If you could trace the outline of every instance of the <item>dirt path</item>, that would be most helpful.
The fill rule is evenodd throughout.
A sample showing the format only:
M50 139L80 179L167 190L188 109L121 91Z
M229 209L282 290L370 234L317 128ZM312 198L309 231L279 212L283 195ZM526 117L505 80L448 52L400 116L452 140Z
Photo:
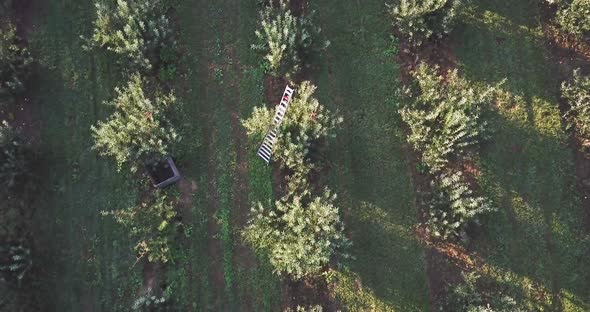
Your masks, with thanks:
M38 159L38 155L40 147L41 123L39 116L38 102L31 99L37 87L37 66L33 63L30 69L31 75L25 82L26 91L5 102L0 102L0 122L5 121L19 131L19 135L26 144L24 148L29 158L30 173L37 175L43 170ZM38 231L33 221L37 205L40 200L37 196L33 196L40 188L36 179L31 180L35 180L26 187L13 189L5 199L3 195L0 201L0 217L3 221L1 241L5 243L10 242L19 242L31 249L34 259L41 249L38 237L34 234ZM47 303L40 301L38 297L40 275L45 274L43 266L32 265L18 289L6 293L6 295L15 297L11 299L0 294L0 310L17 309L40 309L48 307ZM38 5L37 1L27 1L26 6L22 3L13 3L12 10L5 12L7 17L11 19L16 28L17 36L22 39L22 45L29 49L29 37L33 30L33 21L36 16ZM5 216L9 221L4 220Z
M461 259L460 253L455 250L458 248L450 248L453 244L442 244L438 242L434 242L426 230L426 224L428 216L428 208L421 204L425 199L422 194L427 194L431 192L430 180L428 176L417 171L420 162L419 157L412 149L411 145L405 144L403 148L409 165L408 168L409 174L415 193L414 204L418 213L418 220L420 223L415 230L416 235L425 247L425 268L429 293L430 308L432 312L439 311L440 304L446 295L449 285L458 283L461 279L461 270L457 260ZM459 258L454 260L455 256Z
M26 92L17 98L14 105L10 105L7 112L9 118L23 133L32 146L38 146L40 139L41 120L37 118L38 114L38 110L35 103L31 100L31 96L37 85L36 76L36 66L34 63L31 70L32 74L27 84L27 88ZM23 39L26 45L30 36L36 29L35 20L35 15L41 8L36 1L20 1L13 4L14 15L12 17L17 29L17 35Z
M178 204L183 225L192 225L195 221L193 217L192 209L194 205L193 201L193 197L198 190L197 182L183 176L178 183L178 188L180 192L180 200ZM188 289L195 289L195 270L193 267L193 261L187 261L188 283ZM182 234L182 243L185 248L191 248L191 238ZM195 302L195 292L190 292L190 301L185 303L185 307L188 308L190 303Z
M447 292L450 285L456 284L461 281L461 268L451 259L457 252L445 244L434 242L426 230L426 223L428 219L428 207L422 204L425 200L424 195L432 192L430 184L431 178L426 174L420 173L417 168L421 162L420 157L409 144L404 144L403 149L409 166L408 171L415 193L414 204L418 213L418 219L420 223L415 230L417 237L425 246L425 268L429 293L430 308L432 312L439 311L439 307ZM400 66L400 81L404 84L410 84L412 80L411 73L421 62L439 66L441 75L457 67L457 61L452 49L453 43L446 41L431 43L426 43L422 48L413 48L402 41L399 52L396 56L396 61Z

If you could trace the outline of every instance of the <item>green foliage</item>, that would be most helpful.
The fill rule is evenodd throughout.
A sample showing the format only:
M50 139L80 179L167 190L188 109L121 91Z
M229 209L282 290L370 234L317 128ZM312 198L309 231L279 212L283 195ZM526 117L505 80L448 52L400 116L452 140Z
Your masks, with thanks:
M252 45L252 49L264 53L264 59L270 69L271 74L275 76L291 76L295 74L299 71L304 60L310 57L312 53L326 49L329 45L329 41L322 41L320 38L321 29L313 23L315 11L303 10L309 12L301 16L297 17L292 14L289 8L289 0L279 0L278 5L270 0L270 5L263 8L260 13L260 22L259 29L255 32L258 42Z
M308 179L309 172L316 168L317 162L313 158L312 151L317 148L321 141L334 136L333 131L342 120L333 116L328 110L324 108L314 96L316 87L306 80L298 88L281 125L275 145L274 155L288 174L287 195L275 203L274 207L267 207L260 203L252 209L252 216L243 234L245 241L261 254L269 257L275 273L295 279L300 279L317 275L329 261L331 256L348 244L342 232L342 226L338 214L338 209L333 205L334 198L328 191L317 197L312 196ZM251 118L242 121L250 138L261 138L266 134L274 113L265 107L256 107Z
M449 71L446 77L440 76L438 72L439 68L421 64L413 74L416 82L412 89L405 90L411 101L399 111L403 120L411 130L407 139L422 156L422 163L428 167L430 173L437 176L433 182L433 193L429 203L429 214L428 227L433 236L445 239L463 237L465 225L476 220L478 215L493 210L487 199L475 196L460 172L448 171L449 162L463 156L469 147L478 144L480 139L485 137L487 123L481 119L483 107L491 104L494 88L474 88L469 81L460 78L457 71Z
M308 191L304 191L298 194L293 194L276 202L273 208L264 207L260 202L252 211L252 216L243 233L244 240L257 251L268 256L275 272L280 275L287 276L297 280L306 277L316 276L330 260L331 256L349 244L348 240L344 237L342 224L338 214L338 208L334 206L334 198L327 189L321 197L312 197Z
M97 16L95 21L93 34L89 41L89 46L104 48L126 58L136 66L135 70L149 70L160 63L160 51L166 47L172 47L176 45L171 24L165 13L165 6L158 0L100 0L95 3Z
M486 198L475 196L467 183L464 179L461 172L446 172L441 174L432 182L433 192L432 197L430 202L428 226L431 233L436 237L440 237L444 239L464 236L464 227L470 222L477 222L477 217L482 214L487 212L494 211L494 209Z
M162 82L170 84L176 79L177 73L177 66L179 55L176 45L166 45L160 50L160 54L159 74L158 72L159 77Z
M564 82L561 87L562 95L567 101L570 107L566 115L571 126L574 126L577 132L582 139L586 141L584 145L587 148L590 137L590 76L580 74L580 70L578 69L573 72L573 79L571 83Z
M419 45L432 38L440 38L447 34L451 31L455 24L458 12L463 3L463 0L395 0L395 2L387 5L389 13L393 21L393 25L414 44Z
M177 214L174 208L173 200L168 198L166 194L158 194L156 198L142 203L136 207L132 207L120 210L106 211L101 211L102 216L111 216L119 224L125 227L129 232L132 238L137 241L135 249L138 255L138 260L146 257L151 262L158 262L165 263L169 261L170 257L170 242L177 233L177 227L179 222L176 219Z
M491 285L482 285L485 286L492 286L487 288L485 293L480 291L481 285L483 279L476 272L472 273L464 274L464 282L457 285L452 288L450 293L443 304L442 311L457 312L521 312L528 311L522 305L518 304L516 300L509 296L503 293L504 292Z
M401 117L411 130L407 140L422 154L422 160L429 168L431 173L436 174L448 163L451 157L461 156L465 151L467 147L478 144L480 139L485 137L487 123L481 119L482 107L491 104L493 88L479 89L474 88L469 81L460 78L456 70L448 72L446 78L437 74L439 68L421 64L413 74L417 82L412 90L406 90L411 102L400 110Z
M550 3L557 3L558 9L556 16L556 21L562 28L568 32L578 36L587 37L590 35L590 1L586 0L566 0L562 1L550 1Z
M10 245L0 246L0 281L13 280L19 283L22 281L26 274L30 269L32 265L31 251L30 249L19 244L20 245Z
M281 125L273 155L279 160L282 168L293 171L294 175L302 177L306 175L317 166L312 162L311 153L317 146L317 144L329 138L335 137L335 129L342 121L342 117L337 117L322 106L314 95L316 87L308 81L304 81L297 88L291 103ZM262 138L266 133L275 113L266 107L255 107L252 116L242 122L249 136Z
M4 120L0 125L0 186L1 190L0 193L8 191L8 192L16 185L23 181L29 174L29 166L30 156L23 140L17 131Z
M178 140L179 136L166 117L168 110L176 101L175 96L171 93L167 95L162 94L158 91L147 93L143 90L147 88L144 81L137 75L133 75L127 86L123 89L115 88L118 95L114 101L106 102L107 105L114 106L116 110L107 121L99 121L97 125L91 127L95 142L95 147L102 156L113 157L116 161L119 169L126 163L130 163L132 171L136 171L138 163L144 163L148 161L158 159L167 154L169 144Z
M0 98L6 96L18 94L25 90L25 80L30 76L30 66L33 60L21 39L17 36L15 26L11 23L0 18L1 25L0 28Z

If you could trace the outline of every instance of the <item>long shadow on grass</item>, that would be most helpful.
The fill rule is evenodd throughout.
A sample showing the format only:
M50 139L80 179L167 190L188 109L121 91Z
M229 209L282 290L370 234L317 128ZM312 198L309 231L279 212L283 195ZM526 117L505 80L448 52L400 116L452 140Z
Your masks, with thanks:
M477 1L464 12L464 24L455 34L457 56L463 75L471 81L487 84L495 84L507 77L503 87L508 93L497 102L497 113L490 115L490 120L495 127L494 141L483 148L480 166L482 173L480 180L485 192L491 196L501 211L484 219L486 230L472 244L474 249L478 250L494 265L544 284L555 293L561 293L571 301L580 300L579 304L588 304L588 270L583 267L583 255L588 252L588 244L583 241L581 209L574 187L572 153L566 145L556 98L559 91L559 82L556 78L556 66L550 62L538 23L539 12L537 3L533 1ZM542 294L537 294L539 301L547 301Z
M335 189L340 196L346 224L352 238L353 246L350 252L355 259L350 263L350 270L358 275L363 291L368 291L375 297L371 300L386 310L417 311L428 311L428 300L422 247L412 236L412 228L418 218L413 201L413 193L404 154L401 148L403 142L400 137L394 108L364 103L344 113L347 123L339 134L338 143L331 147L336 166L334 170L337 176L339 187ZM355 96L353 103L362 103L361 99ZM361 94L371 90L359 90ZM377 94L385 94L383 90L379 90Z
M330 145L330 160L333 164L331 188L340 196L339 204L342 209L347 230L354 242L349 254L356 258L350 262L349 269L357 278L351 291L339 293L351 300L341 299L351 311L428 311L429 307L423 249L421 245L411 238L412 227L417 223L417 213L414 203L413 192L405 156L401 147L405 140L395 105L398 69L393 58L396 47L390 38L390 24L383 1L328 0L317 2L320 23L323 27L325 36L333 43L322 59L321 70L314 76L318 86L318 95L321 102L333 111L338 111L345 121L335 143Z
M467 79L494 85L507 78L504 88L511 93L533 98L538 98L545 101L552 101L559 88L559 82L555 78L557 71L556 66L549 61L549 53L545 48L545 43L537 23L531 13L522 8L523 3L517 4L506 1L501 5L487 1L476 1L478 6L469 6L462 15L463 24L452 34L456 47L457 60L461 67L462 74ZM510 16L520 12L526 12L526 17ZM533 115L529 110L529 118Z
M479 180L485 194L492 198L499 211L484 218L482 231L471 243L471 248L479 253L491 265L500 268L505 272L511 272L524 279L505 280L504 282L520 284L521 288L526 288L527 279L542 284L554 294L559 294L572 299L565 299L571 304L586 308L590 303L588 289L590 278L590 271L583 265L590 248L589 242L581 222L583 214L573 186L573 177L572 154L558 137L542 134L532 125L519 123L495 112L489 119L496 129L492 141L483 148L479 166L481 173ZM558 301L551 301L543 291L529 294L538 304L560 306Z

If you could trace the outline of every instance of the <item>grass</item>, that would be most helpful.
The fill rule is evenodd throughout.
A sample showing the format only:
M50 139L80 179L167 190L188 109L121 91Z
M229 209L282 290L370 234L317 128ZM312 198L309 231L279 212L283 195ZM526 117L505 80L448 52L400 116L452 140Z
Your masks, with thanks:
M41 194L35 218L35 233L38 240L37 253L42 256L35 261L42 267L40 275L40 301L46 304L46 309L55 311L123 309L133 293L141 284L140 271L129 269L135 258L132 252L132 246L125 233L110 220L101 218L100 211L127 207L136 203L135 186L125 173L118 173L112 162L99 158L91 148L93 142L90 132L90 126L110 113L101 103L111 97L114 87L120 80L119 71L109 57L95 53L88 53L81 50L82 41L78 36L89 33L93 18L92 7L82 3L67 0L45 2L41 10L44 14L35 17L40 30L30 40L31 49L40 63L37 85L32 100L38 108L36 117L41 120L41 152L45 169L40 178L44 189Z
M413 237L411 228L417 223L418 213L414 203L414 196L407 163L403 148L405 138L396 107L396 95L398 70L393 57L396 52L396 45L391 38L391 30L383 1L342 1L328 0L316 3L324 33L332 43L326 55L316 62L322 64L318 73L311 76L317 77L318 91L321 102L333 111L339 111L345 121L335 143L330 146L330 158L333 164L330 187L339 195L339 200L353 244L350 254L355 257L341 274L336 296L344 304L344 308L353 311L377 309L384 311L425 311L429 309L423 249ZM353 282L362 285L362 296L355 290Z
M129 270L135 259L130 242L123 231L110 220L100 218L99 211L122 208L135 204L137 186L127 174L117 172L109 160L101 159L91 150L92 140L89 127L110 113L100 102L112 97L114 87L123 81L113 58L101 53L88 53L81 50L83 40L78 36L90 33L94 16L92 6L72 1L52 1L44 5L44 18L40 24L41 33L34 38L31 45L41 62L38 95L34 98L41 108L38 117L43 120L42 138L45 161L52 166L43 184L51 185L37 219L39 237L52 238L40 240L46 248L39 251L47 254L47 270L42 277L43 300L54 310L127 310L143 281L139 267ZM183 233L173 245L172 261L163 277L169 286L167 290L173 303L194 311L228 309L249 305L256 311L272 311L277 307L280 296L278 281L264 262L254 259L254 266L238 261L235 251L240 244L239 233L243 224L234 224L235 215L250 206L236 207L236 153L241 152L249 153L252 146L241 146L248 151L238 151L233 135L240 131L230 121L230 113L247 115L252 107L262 102L262 75L257 66L257 57L249 49L257 14L255 4L241 4L238 11L230 1L216 2L177 0L182 42L186 50L180 66L183 70L177 78L177 95L183 100L175 120L184 137L183 143L173 149L177 163L185 178L198 184L192 198L192 206L183 214ZM271 199L270 170L255 159L248 158L250 179L248 201ZM222 254L223 285L215 284L215 262L207 252L210 244L220 244ZM209 229L212 222L218 223L218 232L211 236ZM218 200L218 210L211 215L211 204ZM210 192L208 185L216 185L217 195ZM243 34L230 31L239 24ZM208 170L210 164L214 164L213 172Z
M240 39L237 44L239 56L244 65L242 69L240 84L240 115L243 120L251 114L253 107L264 104L264 88L263 84L264 74L259 65L260 56L250 49L250 43L255 41L254 31L258 16L257 7L254 2L244 3L240 13ZM272 273L272 268L267 258L258 257L254 267L246 267L240 264L237 268L239 284L239 295L242 303L251 301L251 311L275 311L280 304L281 290L278 277ZM273 198L272 179L271 167L265 164L255 153L261 141L246 142L248 170L248 186L249 190L248 197L249 206L259 202L270 205ZM236 228L236 232L240 232L242 228Z
M508 78L498 105L487 116L495 130L491 141L483 146L479 162L481 191L492 198L500 211L485 218L483 227L468 247L485 259L489 274L499 282L512 285L530 309L577 311L590 310L590 272L586 262L590 241L580 221L585 216L574 189L573 153L567 146L557 102L556 65L550 62L537 21L539 14L535 1L475 1L464 14L465 23L451 35L462 75L476 83L493 84ZM250 310L255 311L276 311L282 298L281 285L266 260L238 252L244 248L239 233L244 224L239 221L253 202L273 199L270 169L255 156L256 141L237 145L236 135L245 131L230 118L247 117L254 106L263 104L263 74L259 67L260 57L249 49L257 17L255 2L176 0L185 55L179 68L178 93L183 103L177 119L185 140L175 149L182 174L197 185L191 205L183 215L183 232L174 244L173 259L165 277L172 300L186 311ZM38 200L35 227L40 274L39 297L50 311L127 310L143 282L140 268L129 269L135 260L131 243L121 228L98 212L135 205L137 184L124 172L118 173L111 161L99 158L93 150L89 126L111 113L101 102L112 98L114 87L124 82L111 55L82 52L80 34L90 34L94 7L76 0L45 1L35 20L40 31L31 38L31 49L40 62L39 75L33 97L41 127L41 150L47 169L40 177L45 187ZM346 119L336 141L330 147L330 186L339 196L338 200L352 242L352 259L330 277L336 280L335 296L347 311L429 311L424 251L411 232L418 218L404 147L405 136L396 108L399 72L393 59L397 46L390 37L391 29L382 1L327 0L315 2L326 37L333 43L325 55L313 62L322 65L312 71L322 103ZM247 173L238 173L238 155L244 154ZM211 245L220 249L219 260L209 253ZM247 203L238 203L239 192L247 192ZM247 180L247 190L240 189L239 179ZM211 224L217 231L210 236Z
M242 248L239 233L243 225L236 223L239 215L249 212L249 203L237 203L238 192L248 192L247 198L252 201L271 196L270 170L259 166L257 161L248 157L248 176L238 177L237 164L237 153L252 154L251 146L238 146L234 135L245 130L233 123L232 118L248 115L252 107L262 102L262 75L257 70L256 57L250 50L249 45L254 33L256 10L255 4L244 3L236 6L230 1L221 1L214 3L203 1L179 1L179 18L183 40L186 44L189 61L188 87L184 94L187 123L198 123L199 131L190 125L187 134L191 137L200 132L202 146L182 153L189 157L196 153L201 165L187 158L188 178L202 177L200 188L207 200L200 200L210 207L199 207L206 213L211 210L212 203L218 206L206 223L215 222L216 230L213 237L204 237L200 250L205 251L212 244L220 247L222 259L212 259L213 255L196 252L193 266L198 265L208 266L208 270L195 277L209 288L199 290L207 293L205 301L195 301L191 310L234 310L248 307L257 311L273 311L279 298L277 281L265 264L254 259L254 265L244 263L236 253ZM249 186L247 190L238 189L238 178L247 179ZM223 284L216 282L214 276L219 274L223 275ZM215 185L214 192L206 185ZM180 293L187 293L191 289L184 289ZM205 231L201 235L211 235ZM177 283L188 286L186 282ZM233 32L238 28L242 32ZM222 265L213 265L219 261Z
M506 77L505 92L488 118L496 131L491 140L483 149L479 166L481 170L480 183L499 208L499 212L484 220L484 231L471 243L472 247L500 272L496 277L521 289L523 298L531 309L544 309L564 311L581 311L590 309L589 290L590 270L582 264L589 248L588 237L583 230L583 211L574 188L573 152L567 146L566 136L562 128L558 105L559 83L556 79L556 65L550 62L538 20L540 13L536 2L530 1L475 1L465 15L466 24L458 29L452 39L456 44L457 57L462 73L476 83L493 84Z

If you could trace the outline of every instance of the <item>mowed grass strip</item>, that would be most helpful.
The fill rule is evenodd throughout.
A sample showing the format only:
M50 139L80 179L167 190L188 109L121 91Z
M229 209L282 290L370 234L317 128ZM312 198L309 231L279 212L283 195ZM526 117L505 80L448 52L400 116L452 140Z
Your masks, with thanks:
M195 272L192 278L203 287L190 308L195 311L212 310L235 310L274 311L278 301L278 282L265 263L254 259L254 263L243 263L236 255L237 246L241 244L240 232L244 224L235 224L237 213L249 213L249 203L236 204L237 192L249 192L246 197L250 201L271 199L272 194L270 170L266 167L261 167L250 156L250 146L238 146L234 136L244 129L234 121L241 116L249 114L252 107L262 103L262 74L258 67L258 57L249 50L257 16L256 3L236 3L232 1L209 2L185 0L178 3L183 44L186 48L189 86L184 96L187 124L191 119L200 126L188 126L186 136L197 136L201 139L200 147L182 153L189 166L190 177L205 177L198 188L205 191L194 196L206 196L206 201L195 199L195 203L217 201L218 208L206 223L215 223L217 229L204 245L196 244L190 248L198 249L190 252L200 260L192 263L192 269L199 265L207 267L207 271ZM248 171L240 174L237 169L237 153L247 153ZM212 243L221 245L220 255L212 255L206 245ZM245 190L238 189L238 179L247 179L249 188ZM192 153L196 153L201 165L191 164ZM220 284L210 278L221 273L224 281ZM215 185L215 194L207 193L211 184ZM197 218L194 225L195 230L204 220ZM179 281L188 292L188 281ZM198 209L210 210L211 207L196 205ZM210 165L213 169L212 175L208 174ZM237 177L244 173L246 177Z
M31 49L39 62L38 79L32 93L32 105L38 106L36 119L41 120L41 143L39 147L45 171L39 174L44 190L35 196L39 197L35 218L37 243L34 260L41 268L39 295L47 311L83 311L118 310L128 307L142 280L139 267L131 270L135 257L132 251L133 246L122 229L109 219L100 216L100 210L123 209L135 204L137 187L127 174L117 172L111 161L99 157L96 152L91 150L93 143L89 127L110 114L110 108L101 104L112 97L114 87L122 81L114 60L103 53L89 53L82 50L83 40L78 36L90 34L94 18L94 6L78 1L66 0L42 2L33 17L36 32L29 38Z
M559 85L555 64L551 63L544 45L539 22L540 12L535 1L506 1L476 1L464 14L465 25L459 27L452 36L462 74L476 83L494 84L506 78L505 91L499 98L497 105L488 117L494 131L491 141L484 145L478 166L481 173L479 179L485 193L493 199L500 211L483 219L484 229L470 244L497 272L497 280L514 286L532 309L546 309L564 311L584 311L590 309L590 271L587 259L589 247L588 233L583 230L583 209L574 190L573 152L567 146L566 135L562 129L560 112L558 107Z
M239 31L235 44L236 51L240 62L239 85L239 113L241 119L247 118L251 113L254 107L264 105L264 88L263 84L264 74L260 66L263 58L249 47L256 39L254 34L258 21L258 15L259 5L254 1L242 1L239 6L238 27ZM261 311L278 311L281 299L281 287L278 276L274 275L269 260L262 257L255 258L251 250L248 257L253 259L236 264L238 291L242 310ZM271 167L265 164L263 160L255 154L262 140L254 141L250 140L242 147L247 158L248 176L248 193L246 206L239 213L246 216L239 219L248 220L251 206L259 202L268 206L275 200L272 188L272 176ZM234 227L236 244L244 244L240 234L245 224L235 224ZM246 131L242 127L239 131ZM250 249L249 245L244 248Z
M324 35L331 41L331 45L323 57L314 61L320 66L319 72L311 74L316 77L321 102L331 110L340 113L344 118L344 123L335 142L329 145L329 161L332 165L330 186L338 195L345 223L353 243L350 253L355 259L351 260L346 269L336 277L341 283L336 289L336 297L342 304L345 310L364 311L377 309L381 311L429 311L429 306L423 249L413 236L412 227L417 224L418 213L414 203L414 193L409 175L408 164L403 151L405 136L397 111L398 68L395 63L396 44L391 38L391 28L383 1L326 0L316 3Z
M207 23L206 13L198 6L196 1L177 1L175 5L179 27L179 44L183 55L179 64L176 89L181 103L181 109L177 115L178 121L182 126L182 142L177 148L177 164L191 191L190 204L183 213L183 237L175 242L173 253L174 263L169 268L166 278L168 282L171 298L177 309L187 311L209 311L216 308L216 289L211 279L214 260L208 252L211 239L208 228L210 222L215 222L209 215L210 207L208 171L209 161L207 153L208 128L212 128L211 124L207 80L207 66L202 63L206 56L203 28Z

